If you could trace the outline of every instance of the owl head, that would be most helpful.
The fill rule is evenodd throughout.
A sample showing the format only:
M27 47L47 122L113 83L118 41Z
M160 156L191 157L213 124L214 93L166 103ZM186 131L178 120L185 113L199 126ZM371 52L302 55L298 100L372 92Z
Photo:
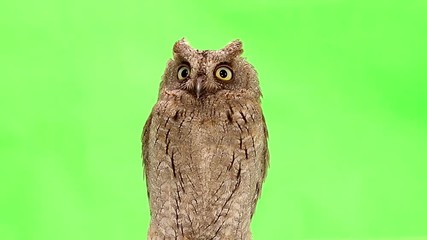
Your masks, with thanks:
M215 96L227 94L247 95L255 98L259 98L261 94L259 89L259 85L256 71L241 55L243 51L241 41L237 40L233 41L220 50L199 50L192 48L184 38L175 43L173 47L173 58L169 61L162 79L160 90L160 96L164 92L174 92L179 95L199 101Z

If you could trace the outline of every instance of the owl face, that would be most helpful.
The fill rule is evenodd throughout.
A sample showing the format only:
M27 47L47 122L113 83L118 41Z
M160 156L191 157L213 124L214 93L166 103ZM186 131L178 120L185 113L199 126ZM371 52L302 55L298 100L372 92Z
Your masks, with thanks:
M180 41L176 42L173 48L174 59L170 60L166 69L161 86L161 90L176 91L187 96L201 101L204 99L219 93L234 92L250 92L256 95L260 95L256 73L252 66L244 59L240 56L242 52L242 43L238 40L233 41L222 49L218 50L201 50L193 49L183 38Z

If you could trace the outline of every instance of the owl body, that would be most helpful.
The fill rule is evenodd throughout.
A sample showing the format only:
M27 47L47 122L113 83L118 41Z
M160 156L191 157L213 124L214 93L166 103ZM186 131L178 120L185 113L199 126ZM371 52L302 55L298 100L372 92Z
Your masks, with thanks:
M251 239L250 224L265 176L268 161L267 132L260 104L260 94L256 74L251 65L239 56L241 52L241 42L233 42L220 51L201 51L193 49L182 39L174 45L174 59L169 62L160 89L159 98L144 128L143 137L143 157L151 214L148 239ZM217 72L220 66L229 68L230 72ZM232 78L225 80L220 79L230 73ZM188 75L182 72L182 66L187 67ZM215 77L216 70L219 79Z

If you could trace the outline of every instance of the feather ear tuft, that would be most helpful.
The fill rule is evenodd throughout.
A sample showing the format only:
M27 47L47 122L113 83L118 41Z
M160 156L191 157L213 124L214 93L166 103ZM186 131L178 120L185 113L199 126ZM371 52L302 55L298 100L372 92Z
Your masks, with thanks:
M221 50L225 52L225 53L234 57L241 55L243 52L242 46L242 42L238 39L236 39L228 44Z
M173 53L176 54L183 54L190 51L192 49L188 42L187 42L185 38L182 38L174 44L173 49Z

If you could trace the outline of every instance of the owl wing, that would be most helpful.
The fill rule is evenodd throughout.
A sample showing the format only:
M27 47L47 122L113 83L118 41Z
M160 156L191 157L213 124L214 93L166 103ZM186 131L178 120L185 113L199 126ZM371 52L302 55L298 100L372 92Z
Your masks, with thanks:
M264 115L262 114L263 127L264 133L264 144L263 159L263 178L262 180L264 181L266 176L267 170L269 166L269 158L268 141L268 132L266 124Z
M143 159L142 163L144 171L144 175L147 182L148 168L148 164L146 164L150 161L149 158L149 151L148 144L150 140L149 137L150 134L149 134L151 126L152 118L152 114L150 114L144 126L142 136L142 159ZM149 197L149 193L148 184L147 186L147 191Z
M251 218L252 218L255 211L256 205L261 193L262 187L262 185L266 177L266 173L269 166L269 156L268 143L267 145L268 139L268 132L264 116L262 113L262 126L264 135L263 144L264 148L262 152L261 159L262 164L261 175L262 178L260 180L256 185L256 190L254 198L254 201L252 205L251 214Z

